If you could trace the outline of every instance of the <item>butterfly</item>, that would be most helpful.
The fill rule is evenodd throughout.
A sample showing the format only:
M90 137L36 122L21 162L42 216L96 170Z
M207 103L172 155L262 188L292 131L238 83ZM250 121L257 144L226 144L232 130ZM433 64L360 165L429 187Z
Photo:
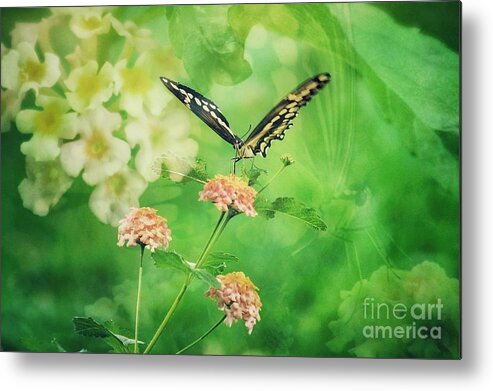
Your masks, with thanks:
M244 158L252 158L260 153L264 158L273 140L283 140L286 131L292 126L292 120L297 117L299 109L304 106L330 81L331 77L329 73L320 73L302 83L281 100L260 122L251 132L245 140L235 134L231 129L229 123L216 104L191 88L165 77L159 77L164 85L189 109L194 113L223 139L232 145L237 155L233 159L235 163Z

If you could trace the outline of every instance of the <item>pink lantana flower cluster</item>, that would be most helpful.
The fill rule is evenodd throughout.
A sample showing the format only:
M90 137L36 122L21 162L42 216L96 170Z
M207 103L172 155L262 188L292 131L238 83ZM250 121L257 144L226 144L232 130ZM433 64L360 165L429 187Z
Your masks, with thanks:
M162 247L166 249L172 239L171 235L171 231L168 227L166 219L156 214L157 210L147 207L141 208L132 208L126 217L119 222L118 235L118 246L123 246L126 241L127 247L139 245L144 245L149 248L152 253L158 248Z
M204 294L207 296L217 300L218 309L222 310L226 315L225 324L231 328L232 323L240 320L244 321L250 336L257 321L261 321L259 313L262 306L260 298L257 292L258 289L246 275L242 272L232 272L232 273L216 276L222 285L220 289L211 288Z
M216 177L208 180L203 189L199 194L199 201L211 201L216 205L217 209L224 212L228 211L229 206L230 207L239 212L243 212L248 216L255 217L257 213L254 208L254 203L256 192L256 190L249 186L247 182L241 178L234 175L230 175L226 176L222 175L216 175Z

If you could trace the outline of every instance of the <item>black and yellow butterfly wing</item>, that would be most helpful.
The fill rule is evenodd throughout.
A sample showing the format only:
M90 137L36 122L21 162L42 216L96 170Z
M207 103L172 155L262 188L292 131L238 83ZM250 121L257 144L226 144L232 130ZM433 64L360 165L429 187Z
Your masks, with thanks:
M231 130L228 121L213 102L194 90L184 85L164 77L160 78L163 83L179 100L222 138L229 143L233 145L238 142L238 138Z
M309 79L302 83L275 106L263 119L250 134L245 141L245 148L249 148L255 154L261 153L263 157L266 157L266 152L274 139L283 140L286 131L292 126L292 121L298 114L299 109L307 104L330 80L331 76L327 73L321 73Z

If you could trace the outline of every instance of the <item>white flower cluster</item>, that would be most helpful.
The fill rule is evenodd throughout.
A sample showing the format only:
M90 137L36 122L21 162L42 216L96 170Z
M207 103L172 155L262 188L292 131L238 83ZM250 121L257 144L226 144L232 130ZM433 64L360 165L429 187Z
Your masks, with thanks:
M186 172L197 153L198 144L189 137L189 124L186 116L166 108L172 97L162 88L159 78L163 73L182 78L183 67L171 54L170 48L159 45L152 39L150 30L140 28L130 21L120 21L113 15L115 8L101 7L52 9L52 15L36 23L17 23L11 34L11 48L1 46L1 132L9 132L14 122L18 131L32 136L19 147L26 158L27 178L20 183L19 190L25 207L42 216L46 215L70 187L74 179L80 175L85 183L94 188L89 199L89 207L102 222L116 225L130 208L138 206L140 197L149 183L159 178L152 168L154 162L164 156L170 169ZM105 44L105 35L117 33L123 45L118 54L113 53L117 45ZM61 47L75 41L70 54L61 58L54 48ZM72 40L61 34L51 34L52 29L65 27Z

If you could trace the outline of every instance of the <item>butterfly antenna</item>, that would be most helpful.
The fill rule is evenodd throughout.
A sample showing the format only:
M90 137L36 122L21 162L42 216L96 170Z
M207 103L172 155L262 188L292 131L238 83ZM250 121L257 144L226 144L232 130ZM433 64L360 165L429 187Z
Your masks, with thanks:
M243 134L241 138L243 139L247 134L249 134L252 127L251 123L249 126L249 129Z

